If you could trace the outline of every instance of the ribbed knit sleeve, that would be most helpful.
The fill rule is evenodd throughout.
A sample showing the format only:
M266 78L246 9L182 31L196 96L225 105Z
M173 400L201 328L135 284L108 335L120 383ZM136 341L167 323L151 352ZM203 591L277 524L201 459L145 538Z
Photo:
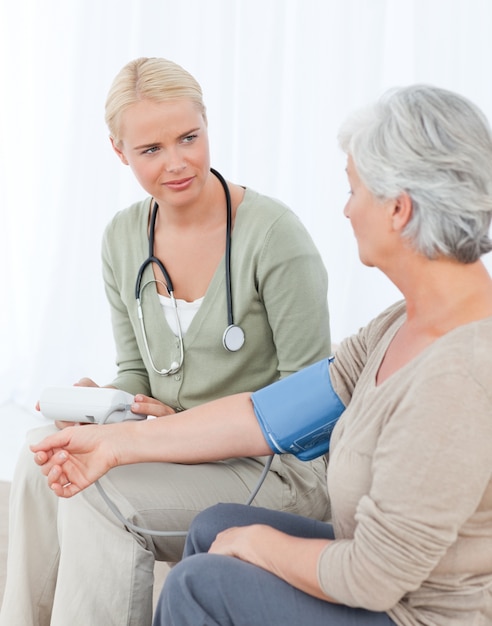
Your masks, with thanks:
M474 611L483 601L483 590L492 587L490 561L492 550L492 425L491 360L487 352L492 336L492 320L485 320L457 329L443 337L379 386L374 385L378 366L395 329L390 325L379 338L380 349L373 361L371 357L354 390L350 405L338 425L331 450L328 474L336 541L325 549L319 560L319 581L326 593L347 605L378 611L389 611L401 624L468 624L470 613L463 613L465 621L452 621L441 607L442 601L459 611ZM418 621L424 613L429 621Z

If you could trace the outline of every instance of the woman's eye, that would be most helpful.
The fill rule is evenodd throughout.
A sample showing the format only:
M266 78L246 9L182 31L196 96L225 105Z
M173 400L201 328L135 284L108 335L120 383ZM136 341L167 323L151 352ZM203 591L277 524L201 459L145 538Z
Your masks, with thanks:
M157 145L152 147L147 149L142 153L145 154L151 154L155 153L158 149Z
M197 137L197 135L196 134L192 134L183 138L183 143L190 143L194 141Z

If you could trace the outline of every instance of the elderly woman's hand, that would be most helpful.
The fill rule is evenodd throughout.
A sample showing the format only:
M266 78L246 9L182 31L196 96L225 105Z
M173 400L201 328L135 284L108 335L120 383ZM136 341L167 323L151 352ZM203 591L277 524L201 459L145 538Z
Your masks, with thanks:
M110 425L87 425L83 428L77 427L66 428L45 438L40 442L31 446L35 461L41 468L42 473L47 477L50 488L60 497L71 497L96 481L110 469L118 465L119 451L133 445L132 429L134 421Z

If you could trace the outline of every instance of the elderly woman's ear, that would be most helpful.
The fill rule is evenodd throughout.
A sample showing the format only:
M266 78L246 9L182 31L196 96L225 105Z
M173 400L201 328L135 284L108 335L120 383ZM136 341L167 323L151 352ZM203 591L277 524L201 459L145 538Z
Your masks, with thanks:
M413 210L412 201L410 197L407 193L404 192L393 201L392 224L395 231L402 231L408 224L412 216Z

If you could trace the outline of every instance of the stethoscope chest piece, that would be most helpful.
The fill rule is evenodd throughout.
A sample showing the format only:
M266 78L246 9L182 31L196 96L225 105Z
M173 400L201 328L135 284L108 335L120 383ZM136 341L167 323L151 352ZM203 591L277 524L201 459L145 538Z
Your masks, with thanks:
M245 336L244 332L241 327L234 324L231 324L225 329L222 340L224 348L229 351L232 352L238 351L243 345L245 341Z

